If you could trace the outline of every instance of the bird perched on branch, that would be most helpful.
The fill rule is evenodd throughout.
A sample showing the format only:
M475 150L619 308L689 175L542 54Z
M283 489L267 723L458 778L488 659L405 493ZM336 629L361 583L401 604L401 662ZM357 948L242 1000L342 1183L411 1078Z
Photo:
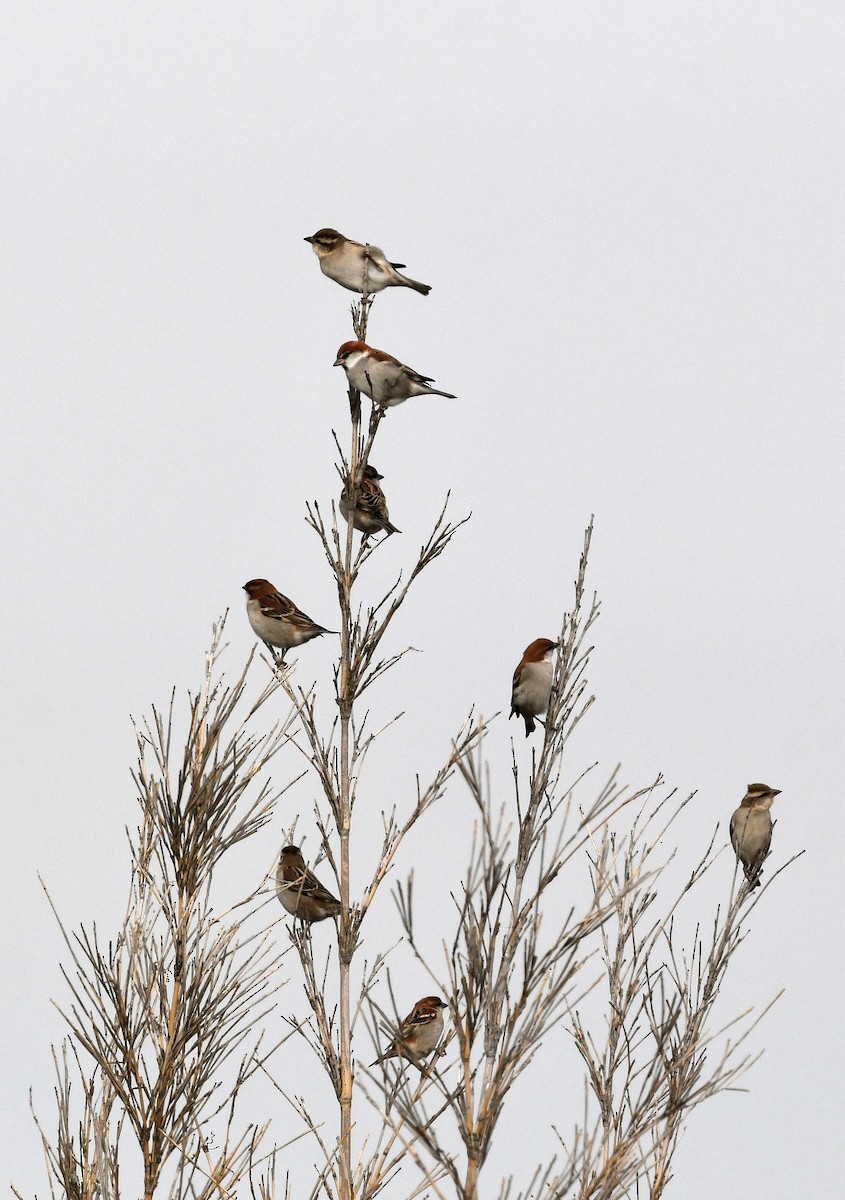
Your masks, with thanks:
M781 792L762 783L748 784L747 792L740 805L732 815L730 825L731 841L737 857L743 868L746 879L755 887L760 885L760 876L763 862L769 852L773 826L770 810L774 799Z
M535 730L534 718L545 712L549 706L553 673L551 655L559 643L546 638L538 638L527 647L513 677L510 718L516 715L525 719L526 738Z
M347 238L333 228L323 228L304 240L311 244L324 274L348 290L361 293L366 289L369 295L393 286L408 287L426 296L430 291L431 287L399 274L406 264L389 262L380 247L362 244Z
M353 510L350 505L350 486L344 486L340 498L339 506L342 515L347 522L352 519L353 527L363 534L363 540L374 534L382 531L389 534L401 532L390 522L386 499L379 482L383 477L372 464L368 463L364 469L361 481L359 485L357 503Z
M390 354L372 347L361 341L349 341L340 346L334 365L344 367L349 384L378 404L386 407L395 406L414 396L432 394L454 399L454 395L431 387L432 378L424 376L402 363Z
M392 1057L400 1057L416 1063L434 1050L441 1038L444 1027L443 1010L447 1008L446 1002L436 996L427 996L418 1001L411 1012L402 1022L397 1036L391 1044L390 1048L370 1065L374 1066Z
M267 579L252 579L243 586L247 596L247 615L254 632L268 647L281 649L283 661L287 650L300 645L323 634L336 632L327 629L317 624L297 607L290 599L282 594Z
M282 849L276 875L276 895L287 912L309 924L339 915L341 908L340 901L320 883L312 872L307 869L301 852L297 846L289 845Z

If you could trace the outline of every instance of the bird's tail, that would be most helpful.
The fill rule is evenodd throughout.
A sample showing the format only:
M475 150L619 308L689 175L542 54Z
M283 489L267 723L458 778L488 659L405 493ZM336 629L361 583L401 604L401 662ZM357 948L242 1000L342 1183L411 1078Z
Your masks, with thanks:
M380 1064L392 1057L396 1057L395 1050L392 1048L378 1057L374 1062L370 1064L370 1068Z
M526 738L535 730L535 723L533 718L530 714L521 712L514 704L512 706L509 719L516 715L516 716L524 718L526 729Z
M431 290L430 286L411 279L407 276L401 275L400 277L405 285L412 288L424 296L428 295Z

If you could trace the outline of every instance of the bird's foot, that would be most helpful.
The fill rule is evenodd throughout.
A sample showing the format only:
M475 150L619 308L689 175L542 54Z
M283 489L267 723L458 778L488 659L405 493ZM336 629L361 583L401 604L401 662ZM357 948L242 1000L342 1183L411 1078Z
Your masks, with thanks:
M276 648L269 643L265 642L265 645L273 661L275 667L277 671L284 671L290 669L285 660L285 651L278 655Z

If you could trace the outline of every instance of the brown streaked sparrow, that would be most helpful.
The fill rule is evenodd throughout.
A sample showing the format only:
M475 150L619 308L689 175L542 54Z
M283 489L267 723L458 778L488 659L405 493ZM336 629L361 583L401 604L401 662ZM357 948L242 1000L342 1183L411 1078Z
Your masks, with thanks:
M730 825L731 842L748 882L754 887L759 886L763 862L769 852L773 827L770 809L774 799L781 791L760 783L748 784L747 792L740 805L732 814Z
M379 482L383 477L369 462L365 467L358 491L358 501L353 511L350 506L350 488L346 485L342 490L339 503L341 514L348 523L352 519L353 527L363 534L363 540L378 532L384 531L387 535L400 532L390 521L386 500Z
M339 915L341 908L340 901L329 892L306 866L301 852L297 846L289 845L282 849L276 875L276 895L287 912L309 924Z
M551 658L553 651L559 643L546 638L538 638L527 647L513 677L510 718L516 715L525 719L526 738L535 730L534 718L547 710L550 698L553 673Z
M323 273L346 289L362 294L365 282L367 293L372 294L392 286L408 287L426 296L430 291L431 287L399 274L399 268L404 268L405 264L389 262L381 248L371 245L365 245L346 238L333 228L324 228L304 240L312 245Z
M436 1047L442 1035L444 1027L443 1010L449 1006L438 996L427 996L418 1001L411 1012L402 1022L397 1036L391 1044L390 1048L370 1065L374 1066L392 1057L400 1057L419 1064L419 1060L430 1054Z
M282 594L266 579L253 579L246 583L242 589L247 593L247 616L254 632L268 647L281 649L283 661L287 650L300 645L325 633L335 632L318 625L305 614L288 598Z
M361 341L349 341L340 346L334 365L344 367L349 384L378 404L386 407L395 406L414 396L432 394L454 399L455 395L430 387L431 378L423 376L388 353L374 348Z

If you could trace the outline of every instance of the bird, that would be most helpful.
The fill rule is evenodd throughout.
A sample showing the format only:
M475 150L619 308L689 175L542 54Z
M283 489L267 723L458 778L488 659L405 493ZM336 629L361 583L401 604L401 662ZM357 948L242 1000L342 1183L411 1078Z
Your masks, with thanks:
M425 377L387 353L369 346L361 341L348 341L340 346L334 365L343 367L350 385L383 407L395 406L414 396L429 394L455 399L455 395L430 387L431 377Z
M510 718L516 715L523 718L525 722L526 737L533 733L535 726L534 718L547 710L550 699L553 671L551 660L552 653L559 643L546 638L537 638L527 647L513 675Z
M444 1027L443 1010L447 1008L446 1004L439 996L426 996L417 1002L408 1016L402 1021L398 1034L386 1052L378 1057L370 1066L374 1066L392 1057L400 1057L417 1063L435 1049L442 1035Z
M400 274L399 268L404 268L405 264L389 262L381 248L371 245L365 245L347 238L332 228L323 228L304 240L311 244L324 274L348 290L360 293L364 292L366 282L366 293L372 294L391 286L409 287L423 295L428 295L431 287Z
M739 807L733 812L730 823L730 833L732 845L749 883L754 887L759 886L763 861L769 852L773 826L770 809L774 799L781 791L762 783L750 783Z
M368 463L364 468L358 491L357 502L353 510L350 505L350 487L348 483L342 490L339 505L342 516L348 522L352 519L353 527L364 535L362 541L374 534L382 531L389 534L402 532L390 522L386 500L379 482L383 477L372 464Z
M276 895L287 912L309 924L338 916L341 910L340 901L326 889L306 866L300 849L292 844L282 849L276 875Z
M270 648L280 648L282 661L288 649L298 646L325 633L335 632L318 625L266 579L252 579L242 586L247 595L247 616L254 632Z

